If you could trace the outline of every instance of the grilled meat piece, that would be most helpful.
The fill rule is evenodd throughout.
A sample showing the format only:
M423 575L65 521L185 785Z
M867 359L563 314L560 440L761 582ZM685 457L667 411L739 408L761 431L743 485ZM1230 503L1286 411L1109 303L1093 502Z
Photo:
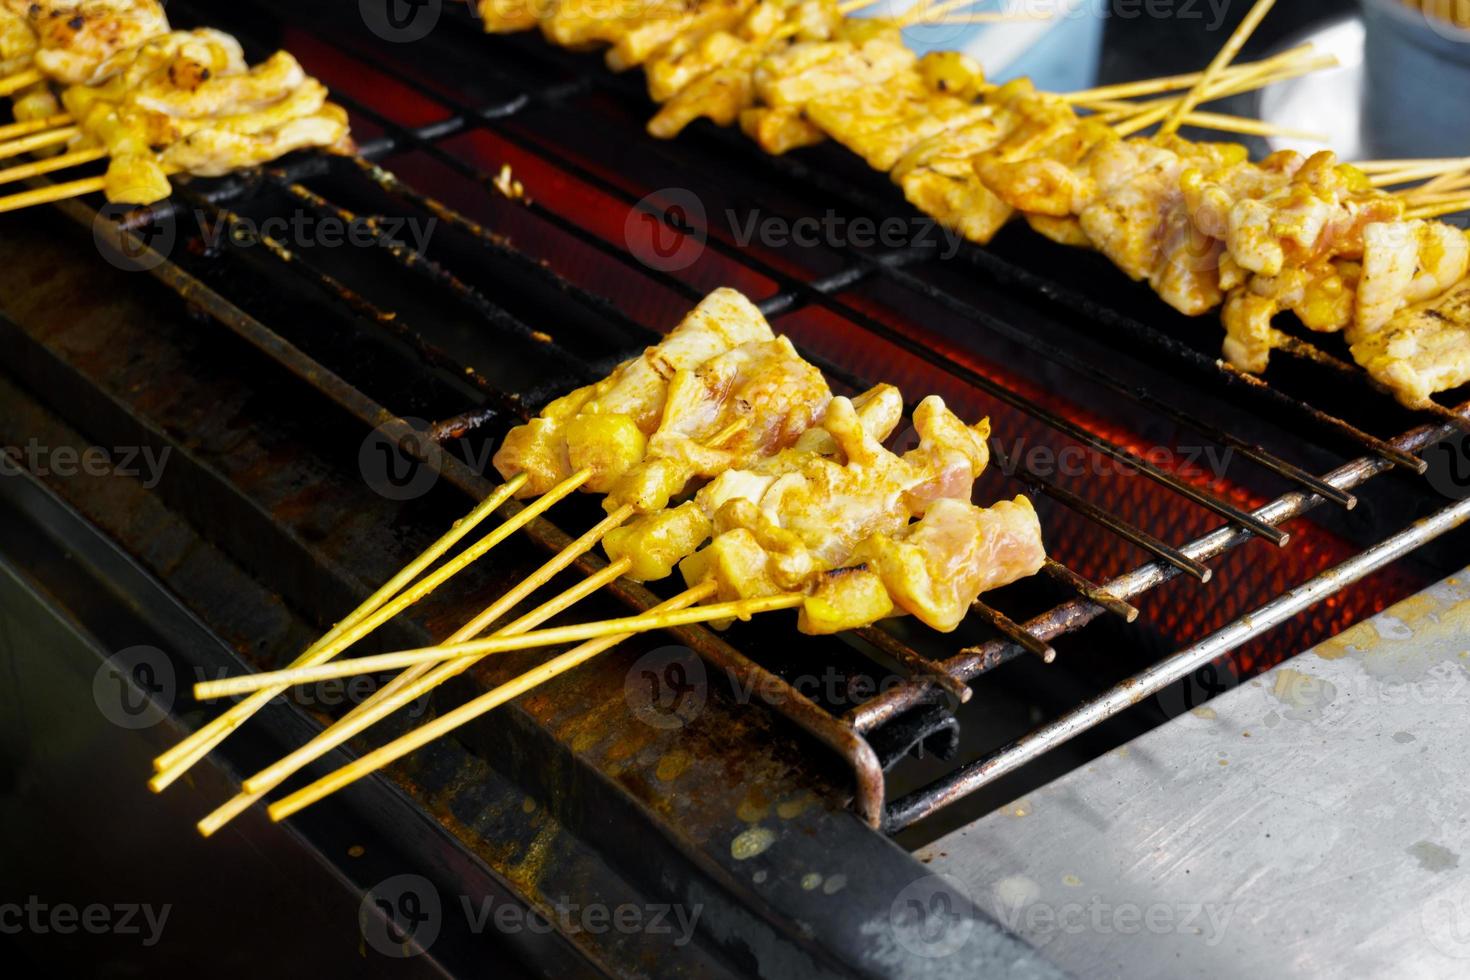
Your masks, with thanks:
M1412 409L1427 406L1433 393L1453 389L1470 381L1470 281L1461 281L1457 286L1436 298L1410 307L1396 314L1384 327L1352 345L1352 355L1373 377L1390 388L1401 403Z
M553 401L533 420L510 431L492 463L505 479L523 471L530 476L520 495L539 496L572 474L567 435L568 422L580 415L627 416L641 433L651 435L661 423L670 382L679 371L692 369L745 343L774 341L774 335L762 314L741 294L728 288L712 292L662 341L615 368L608 377ZM595 482L609 490L624 471L600 473ZM639 460L631 460L625 470Z
M282 51L256 67L248 67L237 40L219 31L203 29L166 33L107 59L97 68L95 84L70 86L61 98L87 139L107 147L110 159L105 188L109 201L149 204L169 195L168 173L180 172L212 177L268 161L305 147L350 148L346 111L326 101L326 88L306 75L293 57Z
M937 501L920 520L892 535L876 535L860 544L850 559L874 569L895 605L942 633L955 630L979 595L1039 572L1046 559L1039 520L1027 497L1020 496L983 509L966 501L947 499Z
M129 49L170 30L162 4L155 0L5 0L5 7L11 14L23 17L36 38L32 54L35 66L52 79L67 85L93 82L99 66L119 52Z

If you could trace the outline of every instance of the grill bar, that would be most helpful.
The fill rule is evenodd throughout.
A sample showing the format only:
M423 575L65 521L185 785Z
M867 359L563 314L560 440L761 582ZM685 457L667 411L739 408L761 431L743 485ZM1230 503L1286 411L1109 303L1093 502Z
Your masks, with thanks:
M1040 658L1045 663L1052 663L1056 657L1056 651L1050 644L1039 638L997 610L977 599L970 608L984 621L1014 643Z
M1139 615L1138 609L1092 582L1072 569L1054 559L1048 558L1043 569L1049 576L1073 589L1095 604L1118 616L1128 623L1136 621Z
M537 343L541 350L551 352L569 372L586 380L593 380L594 374L585 362L488 299L485 295L436 262L414 251L405 243L385 234L377 221L370 221L368 226L375 240L398 264L448 292L492 326L513 338ZM296 182L280 181L279 185L287 194L319 213L332 215L350 223L359 217Z
M894 832L989 784L1060 745L1165 689L1251 639L1381 568L1470 520L1470 498L1449 506L1269 602L1194 645L1171 656L1059 718L977 762L958 769L930 787L898 800L888 808L884 828Z

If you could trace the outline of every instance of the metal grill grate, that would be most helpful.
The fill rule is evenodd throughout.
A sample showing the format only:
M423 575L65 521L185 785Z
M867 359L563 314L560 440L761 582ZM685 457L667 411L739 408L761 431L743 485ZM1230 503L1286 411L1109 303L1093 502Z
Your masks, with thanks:
M613 76L591 59L551 49L537 37L484 38L467 14L441 26L433 49L457 52L456 66L474 64L476 99L433 77L422 58L392 58L343 31L331 15L253 0L226 13L185 3L170 5L177 22L210 22L238 34L257 55L275 40L252 33L285 24L289 43L333 88L366 138L356 159L300 158L258 173L187 186L173 202L132 214L111 233L121 235L179 218L185 207L201 208L233 229L241 220L235 209L274 194L312 214L354 218L351 208L307 184L327 177L368 185L409 213L434 217L482 247L475 264L563 297L583 321L605 324L622 355L644 343L648 322L668 321L659 305L583 284L516 244L516 237L435 196L375 164L392 158L395 169L440 168L485 193L496 177L479 163L475 139L490 138L614 207L579 218L535 198L500 205L517 210L515 223L596 259L668 299L669 309L691 305L706 292L704 267L682 275L650 268L605 226L611 217L642 211L678 237L701 232L719 281L750 288L764 313L782 323L816 315L931 369L958 385L1137 473L1184 506L1211 516L1212 531L1173 543L997 447L995 463L1026 487L1150 559L1102 585L1053 560L1047 573L1070 597L1035 616L977 604L976 617L995 637L938 659L884 629L863 630L862 638L905 671L907 679L841 715L825 709L728 642L701 628L679 630L680 640L756 689L776 692L772 706L840 754L856 775L856 808L871 824L895 831L982 784L973 765L895 803L886 802L883 769L918 743L953 732L950 713L934 706L969 697L968 682L1027 651L1051 659L1051 642L1109 613L1132 618L1130 602L1182 574L1208 583L1210 560L1257 538L1281 548L1290 538L1280 525L1326 503L1351 509L1356 488L1394 467L1422 474L1420 451L1454 431L1445 416L1421 421L1396 438L1383 438L1284 389L1239 374L1147 318L1096 299L1004 249L962 248L959 268L1035 305L1094 325L1222 399L1291 423L1319 459L1323 444L1347 447L1346 460L1322 476L1095 362L1083 351L983 307L950 282L955 272L922 249L830 245L818 256L793 257L743 247L712 228L691 228L609 171L577 157L578 140L606 139L577 116L589 105L622 106L641 116L648 106L635 79ZM1108 392L1135 412L1164 419L1236 454L1290 489L1251 509L1194 477L1156 464L1008 377L957 356L954 348L890 311L932 306L1035 362ZM395 266L549 366L534 386L514 387L472 372L467 377L483 410L441 426L445 430L514 423L559 391L602 374L600 347L572 334L548 339L522 314L451 263L428 258L374 223L376 243ZM895 214L896 195L819 154L790 159L765 157L735 133L709 129L647 151L701 190L735 201L762 187L787 206L817 198L857 215ZM228 284L214 288L172 261L152 273L372 427L395 414L332 376L229 298ZM462 366L423 338L392 300L356 291L324 262L268 238L261 241L270 262L336 302L344 314L375 322L455 374ZM871 383L837 356L804 350L837 384L858 391ZM445 475L467 492L482 497L489 485L481 476L449 460ZM570 537L543 518L528 529L543 547L559 549ZM639 611L659 600L641 586L618 583L613 593ZM1354 382L1389 418L1403 417L1384 396ZM520 122L533 113L556 126L556 140ZM71 216L91 224L92 211L68 204ZM605 564L591 555L577 564L586 573ZM721 155L727 167L704 166Z

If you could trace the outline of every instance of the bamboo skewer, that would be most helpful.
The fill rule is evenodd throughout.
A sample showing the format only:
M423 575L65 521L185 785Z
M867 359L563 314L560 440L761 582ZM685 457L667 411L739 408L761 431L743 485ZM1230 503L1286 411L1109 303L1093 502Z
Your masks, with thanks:
M199 822L198 829L207 837L308 764L474 663L470 661L437 665L423 664L405 671L308 743L245 781L239 794ZM631 507L620 508L557 555L448 638L449 643L465 642L475 637L601 541L608 531L621 525L633 511ZM524 632L625 573L632 561L626 559L609 565L568 592L519 619L494 635L513 635Z
M0 144L0 159L7 159L34 150L51 146L68 141L81 135L80 129L74 125L66 125L47 131L35 132Z
M337 645L343 636L393 599L515 493L526 481L519 475L502 486L355 609L294 661L292 666L309 666L323 662L344 648ZM288 688L265 690L235 705L156 758L153 763L158 774L150 785L159 792L205 755L273 698Z
M4 78L0 78L0 97L7 96L36 83L44 81L45 77L42 72L33 68L25 70Z
M1216 87L1206 94L1204 101L1210 101L1250 91L1329 67L1334 67L1339 63L1333 55L1322 55L1309 60L1299 61L1286 66L1273 66L1263 62L1227 83L1217 81ZM1120 136L1129 136L1163 120L1179 102L1172 99L1160 99L1150 103L1151 108L1127 122L1113 127Z
M65 200L103 191L105 187L105 177L97 176L64 183L53 184L0 198L0 213L5 213L43 204Z
M772 596L731 601L669 613L652 613L530 632L512 637L495 637L450 645L430 647L362 657L311 667L260 673L195 684L195 698L203 700L245 693L278 684L296 685L409 667L425 662L436 663L474 655L478 656L581 641L621 633L636 633L734 618L745 619L760 613L794 608L806 600L803 593L783 593Z
M33 162L0 169L0 185L11 183L24 179L90 163L103 158L108 154L104 147L93 147Z
M302 768L439 684L472 665L471 660L463 663L452 662L431 670L405 672L308 743L245 782L240 793L200 821L196 828L207 838ZM498 631L494 636L514 636L530 630L573 605L623 574L631 564L631 559L624 559L602 569ZM454 634L457 639L471 639L484 628L483 621L492 611L487 608L486 613ZM515 604L504 603L505 610ZM490 620L500 617L498 612Z
M1453 173L1452 171L1417 188L1410 189L1402 195L1409 198L1437 193L1470 189L1470 172Z
M1263 136L1279 136L1324 142L1328 139L1325 135L1291 128L1245 117L1196 110L1185 117L1184 124L1224 132ZM1094 101L1074 103L1077 108L1091 109L1097 112L1099 120L1110 124L1133 118L1148 110L1147 105L1115 100Z
M1158 135L1169 136L1176 132L1186 116L1205 100L1214 86L1216 78L1235 58L1243 46L1275 4L1277 0L1258 0L1194 85L1163 122Z
M280 821L319 800L511 700L590 660L629 638L630 632L603 637L584 643L434 719L271 805L268 812L272 820ZM717 587L712 581L693 588L653 608L650 613L664 614L673 613L693 605L712 595Z
M1451 165L1436 161L1430 161L1415 165L1411 162L1401 169L1369 174L1369 182L1376 187L1385 187L1433 178L1439 178L1447 174L1456 175L1464 172L1470 161L1462 159Z
M68 113L61 113L52 116L11 123L0 127L0 141L6 140L66 125L73 122L73 117Z
M300 769L404 705L468 668L479 658L472 657L441 664L426 663L411 667L304 746L244 782L242 792L199 822L198 829L207 837ZM622 505L450 636L446 643L458 643L471 640L602 541L609 532L623 524L635 511L631 505ZM511 635L524 632L577 600L622 576L632 565L631 559L622 559L604 568L585 582L495 635ZM708 447L718 448L750 427L751 417L741 416L704 442ZM522 476L516 480L517 487L525 481Z
M1203 70L1186 74L1100 86L1089 89L1060 94L1060 98L1069 102L1080 102L1096 100L1136 98L1186 89L1197 83L1203 75ZM1304 57L1315 50L1312 44L1304 44L1263 61L1234 65L1222 72L1222 76L1236 76L1267 64L1280 63Z
M1406 213L1406 218L1411 220L1430 219L1470 211L1470 194L1453 201L1416 208Z
M1435 173L1464 170L1470 163L1470 158L1459 157L1455 158L1436 158L1358 161L1351 165L1366 174L1375 174L1392 173L1412 168L1434 168Z

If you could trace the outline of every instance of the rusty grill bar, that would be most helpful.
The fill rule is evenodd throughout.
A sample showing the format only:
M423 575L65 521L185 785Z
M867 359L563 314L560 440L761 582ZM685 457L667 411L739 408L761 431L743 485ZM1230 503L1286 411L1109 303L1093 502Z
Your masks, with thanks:
M1132 470L1225 522L1209 533L1177 546L1081 497L995 448L995 461L1021 483L1153 556L1154 560L1100 585L1053 561L1048 575L1075 597L1019 624L1002 610L977 603L976 615L1000 636L936 662L881 628L862 631L860 637L906 672L905 681L838 717L704 627L674 630L679 640L763 695L770 705L840 755L855 774L855 809L873 826L896 831L975 788L964 769L893 804L886 801L884 767L915 746L954 729L946 711L910 731L903 719L916 709L968 700L972 680L1028 650L1050 660L1053 641L1110 612L1130 622L1138 614L1131 601L1182 574L1210 582L1209 561L1256 537L1286 547L1290 536L1280 525L1327 502L1351 510L1357 487L1393 468L1424 473L1420 452L1454 430L1443 416L1388 440L1257 378L1244 376L1131 315L1106 307L997 253L965 245L963 261L999 282L1091 319L1215 387L1362 453L1320 478L1253 441L1222 428L955 294L923 275L930 258L910 248L873 253L847 245L833 247L843 258L839 269L813 279L711 234L706 245L723 259L775 284L776 292L758 303L769 317L818 308ZM247 25L221 24L261 51L248 25L275 18L306 31L346 60L382 71L443 112L433 122L407 127L360 99L333 93L357 117L382 130L354 159L300 158L260 172L184 188L177 198L234 226L240 217L231 209L268 188L318 215L357 216L306 183L339 171L355 172L405 208L441 221L482 245L489 262L555 290L632 341L647 332L611 300L566 278L475 219L373 163L397 152L419 152L488 192L494 177L442 143L483 129L595 191L652 215L679 235L690 232L633 191L563 156L556 146L506 125L532 107L569 113L568 99L593 91L644 107L637 83L527 37L484 39L468 15L441 29L459 32L456 45L485 47L484 72L512 94L489 104L472 105L390 67L325 21L269 0L252 0L239 10ZM932 303L996 336L1241 455L1296 488L1251 511L1162 468L1132 451L864 311L847 296L856 285L882 283ZM413 446L414 431L393 412L329 371L229 298L172 261L162 261L151 274L357 418ZM602 369L556 341L544 341L530 325L453 269L417 253L372 223L376 243L395 263L508 339L535 341L566 375L560 389L595 378ZM344 316L365 319L409 343L429 362L463 373L395 310L353 288L283 243L265 239L265 259L232 255L237 261L270 262L333 300ZM834 197L862 214L884 209L867 191L797 160L764 157L729 131L699 133L773 184ZM675 274L649 268L630 251L535 200L520 202L529 217L692 304L705 292ZM485 406L475 418L438 427L455 435L488 419L507 424L527 417L557 390L506 391L472 372L467 375ZM135 256L142 247L133 232L180 215L177 201L133 213L102 236ZM546 65L572 79L537 86L489 55L500 49ZM494 484L457 460L443 458L444 475L477 500ZM542 517L527 532L542 548L558 550L573 537ZM618 581L609 591L640 612L660 600L643 586ZM834 380L857 391L871 382L827 358L803 352ZM179 21L219 19L216 14L181 2L170 7ZM95 212L80 203L60 206L76 222L92 226ZM586 575L607 564L590 554L575 564ZM721 173L691 174L691 184L720 184ZM677 143L658 150L677 159ZM1232 633L1234 646L1254 633ZM869 741L890 747L882 756Z

